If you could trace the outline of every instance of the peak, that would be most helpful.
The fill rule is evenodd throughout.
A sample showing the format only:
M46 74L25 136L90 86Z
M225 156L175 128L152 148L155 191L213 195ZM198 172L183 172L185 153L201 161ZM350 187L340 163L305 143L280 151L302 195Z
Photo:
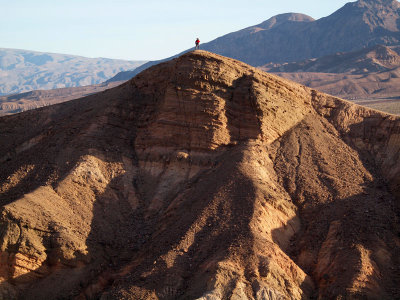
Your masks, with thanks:
M187 52L177 58L182 59L193 57L214 57L219 56L217 57L223 58L223 57L214 53L204 50L195 50Z
M287 22L311 22L315 20L311 17L307 15L298 13L284 13L286 14L281 14L274 16L269 19L258 25L256 26L265 29L269 29Z
M225 64L234 62L239 65L240 65L244 68L251 67L239 61L223 56L204 50L194 50L185 53L178 57L170 61L171 63L180 66L184 64L188 64L195 70L198 68L197 63L202 62L205 64L202 66L203 70L207 70L210 65L211 61L218 64L222 69ZM187 71L191 71L188 68Z
M191 69L188 68L183 71L191 72L195 72L201 70L202 72L209 71L209 67L210 68L216 67L212 64L218 64L218 67L222 69L234 64L239 67L247 70L250 68L256 70L258 70L240 61L220 55L204 50L194 50L185 53L178 57L160 65L176 66L173 68L181 68L184 64L189 64ZM157 69L158 64L146 70L151 71ZM203 63L199 70L199 62Z
M307 15L299 13L286 13L282 14L279 14L273 17L272 16L272 20L274 18L280 21L313 21L315 20L311 17Z

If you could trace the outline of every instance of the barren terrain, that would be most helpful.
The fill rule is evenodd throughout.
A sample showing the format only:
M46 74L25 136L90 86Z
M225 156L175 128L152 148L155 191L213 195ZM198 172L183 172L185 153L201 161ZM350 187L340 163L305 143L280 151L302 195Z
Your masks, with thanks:
M0 116L13 114L25 111L68 101L79 98L102 91L109 89L123 83L124 82L113 82L111 83L106 83L95 85L49 90L38 90L19 94L4 96L0 96Z
M393 114L400 114L400 64L399 47L389 47L379 45L353 52L342 53L338 53L319 58L311 59L299 62L280 64L270 64L260 67L264 71L276 73L278 75L332 95L353 101L356 103L381 110Z
M368 109L266 73L237 61L203 51L196 51L148 69L123 85L81 99L0 118L0 298L9 299L344 299L395 299L400 297L400 118Z
M361 75L355 74L316 73L306 72L284 73L274 73L280 76L307 86L344 99L347 99L365 106L375 108L393 114L399 114L400 106L400 68L387 72L386 71Z

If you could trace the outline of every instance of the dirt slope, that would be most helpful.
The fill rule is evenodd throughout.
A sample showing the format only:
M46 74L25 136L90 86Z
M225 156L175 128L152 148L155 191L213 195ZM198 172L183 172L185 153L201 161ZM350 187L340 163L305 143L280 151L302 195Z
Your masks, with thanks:
M367 109L268 74L237 61L202 51L195 51L163 64L150 68L123 85L88 97L15 115L0 118L0 200L2 208L0 222L0 299L306 299L315 297L321 299L363 298L388 299L400 297L400 213L400 118Z

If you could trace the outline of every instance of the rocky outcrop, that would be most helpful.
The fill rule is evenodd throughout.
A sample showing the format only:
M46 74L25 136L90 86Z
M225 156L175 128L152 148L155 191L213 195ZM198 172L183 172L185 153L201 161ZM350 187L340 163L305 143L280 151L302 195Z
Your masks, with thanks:
M0 294L3 298L54 299L62 298L141 299L285 299L354 297L395 298L399 295L399 192L400 118L363 108L258 70L240 62L203 51L195 51L147 70L121 86L85 98L16 115L0 118L1 140L6 142L0 144L0 185L1 217Z

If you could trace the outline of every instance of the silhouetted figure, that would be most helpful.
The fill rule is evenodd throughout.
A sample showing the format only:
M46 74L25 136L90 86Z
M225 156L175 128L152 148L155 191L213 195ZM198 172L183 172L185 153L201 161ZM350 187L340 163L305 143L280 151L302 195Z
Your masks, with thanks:
M201 48L199 46L200 42L199 38L197 38L195 42L196 47L195 48L196 50Z

